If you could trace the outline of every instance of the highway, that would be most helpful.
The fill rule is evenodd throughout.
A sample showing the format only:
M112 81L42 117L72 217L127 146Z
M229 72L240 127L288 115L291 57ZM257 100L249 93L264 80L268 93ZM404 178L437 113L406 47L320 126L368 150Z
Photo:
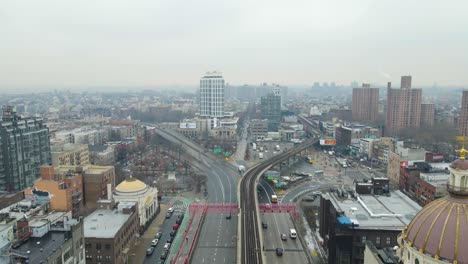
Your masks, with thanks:
M208 179L206 185L208 193L207 200L210 203L237 203L237 168L226 162L217 160L217 158L208 153L204 153L204 150L197 144L185 137L169 130L156 128L157 133L171 142L184 142L184 151L198 161L197 167L206 173ZM192 263L236 263L236 250L237 218L234 214L230 220L226 219L226 214L212 213L208 213L200 231L197 245L192 256Z

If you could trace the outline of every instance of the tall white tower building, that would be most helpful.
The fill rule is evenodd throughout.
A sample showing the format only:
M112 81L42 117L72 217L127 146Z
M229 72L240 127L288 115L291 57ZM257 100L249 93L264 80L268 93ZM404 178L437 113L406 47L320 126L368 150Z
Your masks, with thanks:
M200 80L200 116L204 117L213 118L219 118L223 117L224 111L224 92L225 82L222 73L214 71L215 72L207 72Z

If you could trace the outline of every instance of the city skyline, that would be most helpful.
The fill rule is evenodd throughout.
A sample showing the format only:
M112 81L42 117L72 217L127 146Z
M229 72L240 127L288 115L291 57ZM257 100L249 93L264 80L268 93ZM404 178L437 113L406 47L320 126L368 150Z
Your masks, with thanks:
M98 86L143 86L186 85L195 86L200 75L206 71L217 70L222 71L228 82L237 85L248 83L258 84L266 80L286 85L311 85L314 81L348 84L353 81L376 83L395 82L401 75L412 74L415 87L438 85L443 86L468 84L468 62L464 47L468 45L467 18L462 14L468 4L460 1L449 6L437 1L426 1L422 7L419 3L384 1L339 2L303 1L288 4L277 1L262 3L217 2L206 0L195 3L145 1L137 4L126 1L117 3L109 1L93 2L80 1L57 3L53 0L25 4L10 0L3 3L1 21L5 38L0 49L0 91L17 87Z

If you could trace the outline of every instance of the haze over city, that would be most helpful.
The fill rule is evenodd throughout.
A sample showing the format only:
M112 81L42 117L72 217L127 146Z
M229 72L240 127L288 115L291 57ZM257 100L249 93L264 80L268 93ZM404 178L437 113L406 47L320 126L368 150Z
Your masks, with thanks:
M436 83L441 86L468 84L468 52L468 18L465 13L468 8L467 1L452 1L448 4L441 1L292 1L184 1L27 1L2 1L0 15L2 39L0 50L0 92L20 88L36 91L40 87L80 89L85 86L150 86L159 87L167 85L197 86L199 77L207 70L219 70L223 72L227 82L238 85L249 83L257 84L267 80L287 85L310 85L316 81L349 85L353 81L384 84L388 81L398 81L400 75L413 74L415 86L431 86Z

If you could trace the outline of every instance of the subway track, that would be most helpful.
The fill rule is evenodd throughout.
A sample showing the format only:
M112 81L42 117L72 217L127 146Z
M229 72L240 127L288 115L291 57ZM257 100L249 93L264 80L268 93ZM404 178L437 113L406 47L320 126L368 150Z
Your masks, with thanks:
M246 264L262 264L262 249L260 235L258 225L257 207L256 190L256 186L258 178L264 171L290 157L310 147L319 140L317 135L310 141L308 141L288 151L272 157L262 163L258 164L247 171L243 177L240 184L241 228L240 240L241 252L241 263Z

